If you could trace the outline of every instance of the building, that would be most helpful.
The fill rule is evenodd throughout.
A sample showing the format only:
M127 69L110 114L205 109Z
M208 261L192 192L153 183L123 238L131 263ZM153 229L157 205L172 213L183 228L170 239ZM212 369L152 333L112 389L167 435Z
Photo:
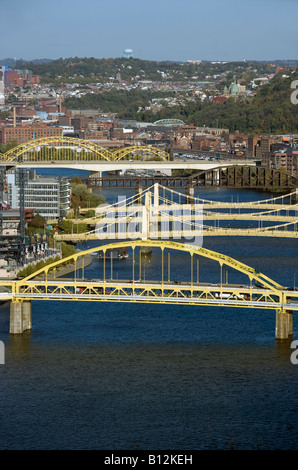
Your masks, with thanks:
M2 235L8 235L13 234L13 235L17 234L19 229L20 223L20 211L16 209L12 209L6 208L2 212L2 220L3 224L2 229ZM25 209L25 219L24 221L25 225L33 221L34 213L32 209Z
M5 84L4 80L5 74L5 67L3 66L4 67L0 67L0 105L4 105L5 103Z
M54 126L42 124L35 124L23 123L19 125L8 125L0 126L0 143L7 143L11 141L15 141L19 144L25 143L31 140L36 139L47 137L56 136L63 136L63 128L61 127Z
M5 71L4 80L6 84L11 84L23 87L23 86L28 85L40 84L40 77L37 75L33 75L31 70L19 70L9 69L9 67L5 67Z
M268 154L271 152L282 150L283 148L294 144L294 141L292 137L276 135L259 135L257 136L248 136L248 152L250 156L254 156L260 159L264 154Z
M296 174L298 169L298 150L297 146L292 148L288 148L281 151L272 152L268 153L264 153L262 156L262 166L272 169L282 169L286 171L291 174Z
M246 86L242 85L239 84L239 83L234 76L234 82L230 85L229 90L229 95L232 96L236 96L242 94L246 92ZM224 93L228 92L227 91L227 89L225 87Z
M54 178L45 178L36 176L35 170L29 173L29 181L25 186L25 209L33 209L34 213L42 216L48 219L53 218L65 217L70 208L71 196L71 191L69 179L60 177ZM7 201L10 207L15 209L19 209L19 189L15 182L15 175L10 173L7 177Z
M261 146L260 136L248 136L248 156L253 157L257 156L258 152L259 154L258 150L259 148L260 150Z

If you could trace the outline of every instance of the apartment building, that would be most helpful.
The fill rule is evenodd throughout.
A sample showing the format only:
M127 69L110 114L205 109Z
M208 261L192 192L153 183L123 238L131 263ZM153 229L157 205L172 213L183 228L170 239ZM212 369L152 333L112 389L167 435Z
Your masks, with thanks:
M275 152L265 153L262 156L262 166L272 169L283 169L291 174L295 174L298 169L298 148L293 147L279 152Z
M4 80L6 84L12 83L12 84L20 86L31 85L40 83L40 79L39 75L33 75L31 71L29 70L15 70L7 68L5 68L5 73Z

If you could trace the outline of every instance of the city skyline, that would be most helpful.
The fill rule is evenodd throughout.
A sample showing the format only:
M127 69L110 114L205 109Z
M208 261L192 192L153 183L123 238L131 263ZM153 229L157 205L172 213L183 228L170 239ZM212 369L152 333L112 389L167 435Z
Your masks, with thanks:
M45 58L50 59L78 57L113 58L124 56L124 50L128 48L133 50L133 57L142 59L159 61L168 60L176 61L199 60L228 61L251 60L297 60L298 31L295 23L298 11L298 0L252 0L248 2L241 0L210 0L207 4L199 0L188 0L183 3L177 0L153 0L149 3L132 0L115 0L112 6L104 2L93 0L85 0L83 6L78 0L52 1L50 7L44 2L29 0L25 3L19 0L1 6L0 57L31 60Z

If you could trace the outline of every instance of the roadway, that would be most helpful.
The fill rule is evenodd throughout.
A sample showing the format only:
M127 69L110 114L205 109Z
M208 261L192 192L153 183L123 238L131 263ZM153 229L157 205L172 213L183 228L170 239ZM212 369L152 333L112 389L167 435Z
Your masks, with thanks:
M161 240L165 238L165 234L169 239L180 240L184 238L190 239L196 237L215 236L232 237L230 236L252 237L289 238L298 238L298 232L293 230L280 230L267 227L261 227L253 229L247 228L242 229L230 228L221 228L209 226L205 226L200 229L187 230L183 229L175 231L170 230L169 233L154 232L150 233L150 240ZM131 233L125 234L122 232L117 233L92 231L94 232L66 234L54 234L54 239L58 241L67 241L76 243L93 240L111 240L111 238L122 241L127 238L131 238ZM140 232L135 231L133 234L134 238L142 239L145 236Z
M20 300L57 300L80 301L138 302L147 303L162 303L196 305L214 305L253 308L257 308L298 310L298 302L292 299L298 298L298 291L282 288L275 291L255 285L247 286L241 286L233 284L221 284L193 282L141 280L115 280L73 279L66 278L57 280L26 281L22 290L16 293L0 292L0 301L8 301L16 298Z
M157 170L161 171L178 170L195 170L202 171L211 170L220 167L225 168L229 166L256 166L255 161L240 160L234 160L218 161L214 162L193 160L181 161L144 161L134 160L106 161L54 161L41 161L15 162L0 162L0 166L7 166L12 167L16 166L20 168L55 168L60 169L64 168L82 170L93 172L112 172L126 170Z

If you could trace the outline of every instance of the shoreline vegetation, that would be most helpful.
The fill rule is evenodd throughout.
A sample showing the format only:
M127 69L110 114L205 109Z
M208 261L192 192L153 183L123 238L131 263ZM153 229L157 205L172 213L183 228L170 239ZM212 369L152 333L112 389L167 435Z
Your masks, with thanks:
M51 264L74 254L77 253L75 246L68 244L64 242L61 242L61 252L62 256L57 256L49 258L46 260L41 260L36 263L32 263L18 271L17 277L26 277ZM64 262L66 263L62 263L56 271L56 277L62 276L61 271L65 271L72 272L73 268L69 262ZM86 258L83 265L88 266ZM88 263L91 264L89 258L88 256ZM80 264L78 268L80 270Z

